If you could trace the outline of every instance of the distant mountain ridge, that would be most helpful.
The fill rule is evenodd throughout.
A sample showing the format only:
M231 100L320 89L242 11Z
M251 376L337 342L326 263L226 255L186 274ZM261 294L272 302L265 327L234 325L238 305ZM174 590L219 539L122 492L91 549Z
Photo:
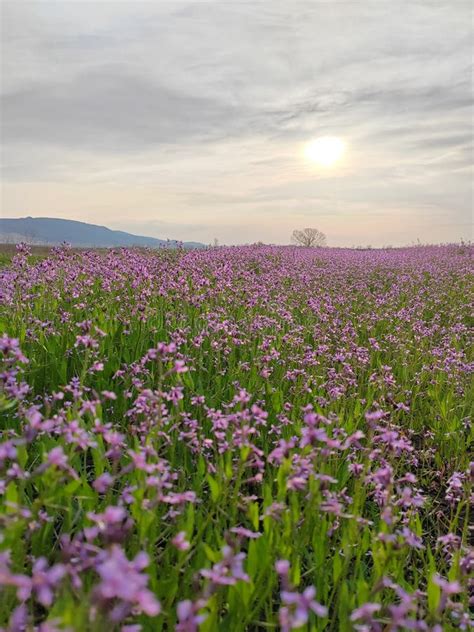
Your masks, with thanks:
M66 242L76 247L130 247L134 246L155 248L164 246L171 247L177 247L178 243L187 248L203 248L204 244L197 242L179 242L175 240L164 240L151 237L134 235L123 231L113 230L106 227L73 220L54 218L40 218L27 217L23 218L0 218L0 243L17 243L23 241L30 244L47 245L56 245Z

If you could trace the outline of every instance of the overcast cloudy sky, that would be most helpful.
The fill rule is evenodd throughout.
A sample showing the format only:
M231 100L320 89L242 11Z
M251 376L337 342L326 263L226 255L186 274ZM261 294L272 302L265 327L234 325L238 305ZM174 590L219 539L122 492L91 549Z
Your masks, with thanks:
M221 243L265 242L288 243L292 229L315 226L327 233L329 245L392 244L453 241L472 237L473 177L472 72L472 6L470 1L358 0L344 2L307 0L156 2L2 1L1 133L2 137L2 217L53 216L98 223L140 234L208 242L217 237ZM342 160L329 170L308 162L303 152L306 142L321 136L338 136L348 147Z

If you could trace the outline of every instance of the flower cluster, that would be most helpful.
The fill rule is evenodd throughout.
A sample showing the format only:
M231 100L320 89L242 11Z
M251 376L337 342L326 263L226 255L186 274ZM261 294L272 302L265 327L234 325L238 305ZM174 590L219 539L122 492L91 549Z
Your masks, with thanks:
M5 630L146 632L159 629L186 632L271 628L356 630L360 632L469 630L474 554L467 537L474 466L469 460L472 371L471 332L472 246L445 246L365 251L259 246L184 251L180 249L87 251L59 248L34 261L24 246L0 273L0 316L4 331L0 338L0 625Z

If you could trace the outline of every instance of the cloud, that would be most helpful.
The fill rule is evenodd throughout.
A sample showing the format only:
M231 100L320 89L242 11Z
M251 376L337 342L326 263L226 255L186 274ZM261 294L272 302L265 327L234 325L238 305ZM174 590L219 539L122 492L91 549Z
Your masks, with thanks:
M114 67L106 67L98 71L73 77L69 83L43 85L17 91L3 96L2 106L5 142L22 142L61 145L72 149L76 148L101 149L123 153L162 144L193 140L200 137L212 138L220 135L230 119L235 126L238 118L232 108L209 99L179 92L140 77L122 73Z
M125 228L137 232L133 224L159 214L164 223L176 216L180 225L207 235L207 242L219 231L238 242L255 229L255 239L262 239L272 216L276 219L272 234L283 241L294 221L325 221L328 213L356 224L375 214L397 221L397 216L413 214L415 224L429 210L468 227L472 205L472 154L471 7L469 2L397 2L337 3L276 0L270 3L212 2L143 3L139 2L4 2L2 4L1 126L3 187L2 214L48 214L44 202L79 220L77 212L106 224L119 217ZM347 161L333 172L317 173L301 160L301 144L314 137L325 134L344 136L348 145ZM143 206L139 213L133 210L133 196ZM375 244L379 228L368 226ZM336 222L328 228L346 234Z

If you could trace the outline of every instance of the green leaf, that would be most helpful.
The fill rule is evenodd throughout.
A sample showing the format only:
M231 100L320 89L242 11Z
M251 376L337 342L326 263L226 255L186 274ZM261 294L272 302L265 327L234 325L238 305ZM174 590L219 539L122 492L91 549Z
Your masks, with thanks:
M208 482L211 493L211 497L214 502L215 502L219 499L220 493L220 486L217 480L214 478L209 474L206 477L207 482Z
M247 514L251 522L254 529L254 530L258 531L259 529L259 507L258 503L254 502L249 505L249 506Z
M333 580L336 584L341 574L342 568L342 562L341 557L338 552L339 551L336 551L333 557Z
M435 613L438 607L440 601L441 591L440 587L434 583L433 579L434 575L430 575L428 582L427 592L428 598L428 608L430 613L433 614Z
M205 552L206 556L211 562L216 563L219 561L220 557L220 553L216 551L215 551L208 545L206 543L202 543L202 546Z

